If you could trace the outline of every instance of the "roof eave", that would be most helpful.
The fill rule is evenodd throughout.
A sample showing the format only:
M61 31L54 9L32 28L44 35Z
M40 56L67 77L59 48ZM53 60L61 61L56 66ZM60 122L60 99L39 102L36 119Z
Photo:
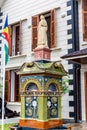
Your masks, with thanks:
M79 64L87 64L87 55L83 55L81 56L73 56L69 57L71 56L65 56L60 58L76 63Z

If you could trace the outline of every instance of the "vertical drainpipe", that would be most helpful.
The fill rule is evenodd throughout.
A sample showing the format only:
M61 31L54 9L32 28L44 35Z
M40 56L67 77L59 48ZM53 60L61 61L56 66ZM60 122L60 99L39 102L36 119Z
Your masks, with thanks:
M78 110L77 115L78 113L77 117L77 121L78 123L81 119L82 121L81 108L81 82L80 84L81 79L80 75L81 75L80 71L81 67L80 65L77 65L76 74L77 77L75 78L78 80L76 85L77 87L76 86L77 92L77 112Z
M81 89L80 80L81 82L80 77L80 65L76 64L73 64L74 69L73 73L74 81L74 116L75 122L79 122L80 119L81 121ZM78 1L76 0L72 0L72 17L73 21L72 28L73 32L72 30L73 43L72 45L73 47L73 51L78 51L79 49L79 32L78 17Z
M78 120L81 120L81 87L80 80L81 82L80 77L80 65L74 64L74 74L73 72L74 80L74 106L75 104L74 109L74 115L75 113L74 118L76 123L80 121Z

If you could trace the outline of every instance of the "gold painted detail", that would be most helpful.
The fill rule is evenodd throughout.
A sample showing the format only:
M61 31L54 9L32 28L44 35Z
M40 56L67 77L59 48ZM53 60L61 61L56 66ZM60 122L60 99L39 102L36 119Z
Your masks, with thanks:
M26 68L29 68L33 66L34 64L34 62L29 62L31 63L26 63Z
M23 83L21 87L21 91L23 91L23 93L26 89L27 85L31 83L35 83L38 88L38 90L41 90L41 83L39 82L40 81L34 78L29 78L31 79L26 79Z
M51 101L53 104L57 102L57 97L53 97L52 96Z
M27 97L26 99L26 103L31 103L32 99L31 97Z
M57 92L59 91L55 92L57 91L26 91L24 92L20 92L20 95L23 96L61 96L62 94L62 92ZM54 99L53 97L52 101L55 102L56 102L56 98Z
M61 88L59 83L58 80L57 80L53 78L52 78L48 80L46 84L46 88L44 89L48 90L49 85L52 83L53 84L54 82L55 86L56 84L57 90L61 92Z
M26 114L26 115L31 116L32 116L33 110L32 112L32 108L27 108L27 110L25 110Z
M54 62L54 66L57 70L58 68L60 72L61 70L61 72L66 74L67 76L67 73L64 68L62 64L58 62Z
M62 66L59 62L55 62L54 65L55 68L62 68Z
M57 114L57 109L56 108L52 108L51 111L51 115L54 116Z

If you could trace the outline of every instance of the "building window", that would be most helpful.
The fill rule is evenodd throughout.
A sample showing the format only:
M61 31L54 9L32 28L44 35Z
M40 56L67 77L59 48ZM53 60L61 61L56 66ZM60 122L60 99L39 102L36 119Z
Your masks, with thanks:
M21 23L20 22L18 23L13 25L9 25L9 39L10 47L9 52L10 56L14 56L18 54L19 54L20 50L20 45L21 47L20 43L21 45L20 39L20 35Z
M8 101L12 101L16 102L20 101L19 87L19 75L15 74L17 73L13 71L6 71L5 76L5 100Z
M55 10L52 10L50 11L46 13L45 13L35 16L32 17L32 50L36 48L37 47L37 43L38 39L37 40L38 34L37 29L38 31L37 27L38 29L38 24L40 20L40 15L44 15L47 22L48 28L47 34L48 40L48 44L49 48L54 48L56 46L55 43Z
M83 40L86 41L87 41L87 0L82 0L82 9L83 21Z
M19 24L14 26L13 27L13 32L12 45L12 55L17 55L17 54L19 51L19 41L20 37L19 39L20 34L19 36L20 32L20 28Z

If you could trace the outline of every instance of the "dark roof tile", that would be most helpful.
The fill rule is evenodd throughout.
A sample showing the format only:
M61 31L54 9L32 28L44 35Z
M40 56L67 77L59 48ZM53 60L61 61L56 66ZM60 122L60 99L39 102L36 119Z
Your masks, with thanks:
M87 55L87 48L84 49L70 53L70 54L63 55L61 58L67 58L71 57L80 56Z

